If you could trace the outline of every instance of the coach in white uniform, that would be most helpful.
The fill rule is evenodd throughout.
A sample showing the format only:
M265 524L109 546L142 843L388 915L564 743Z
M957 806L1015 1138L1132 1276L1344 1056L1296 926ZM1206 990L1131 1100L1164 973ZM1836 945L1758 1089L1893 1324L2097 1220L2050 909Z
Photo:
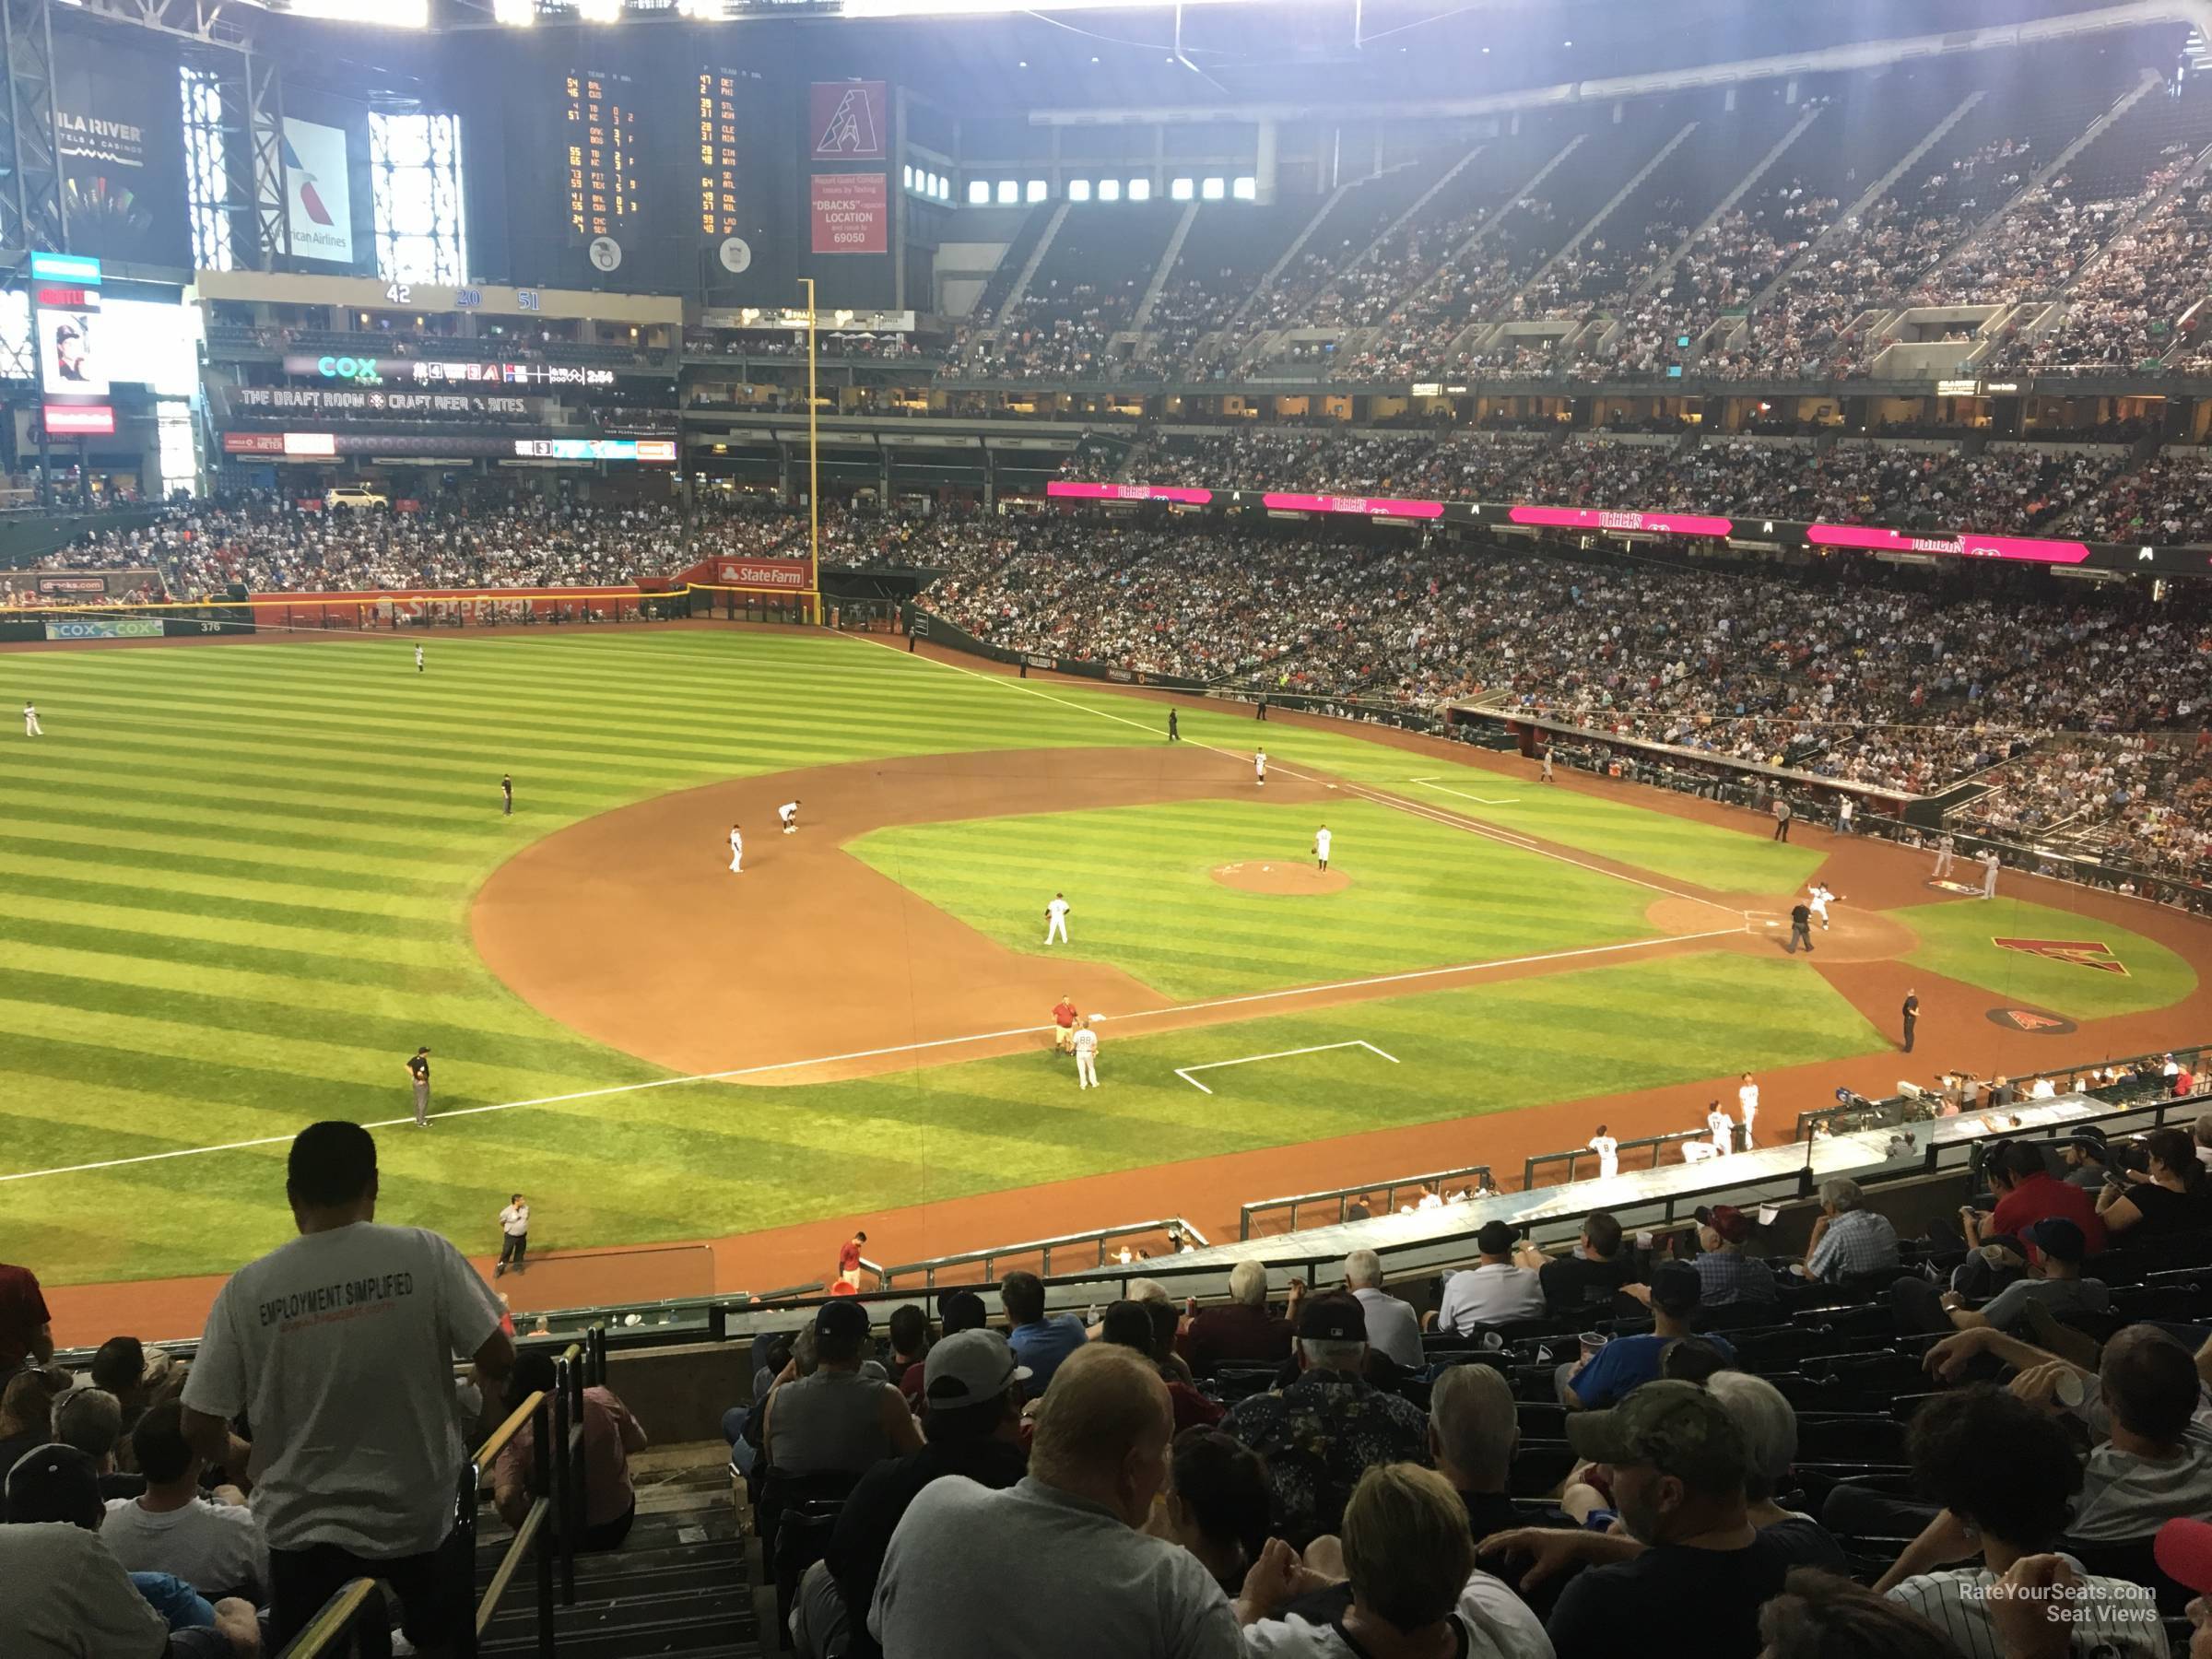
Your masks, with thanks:
M1955 860L1955 839L1947 832L1939 838L1936 843L1936 859L1933 874L1933 879L1941 879L1950 876Z
M1056 893L1055 897L1045 908L1048 924L1045 943L1049 946L1056 938L1063 943L1068 942L1066 920L1070 908L1063 893Z
M784 833L788 834L795 831L795 818L800 804L796 799L780 806L777 810Z
M1981 896L1985 899L1994 898L2000 862L1998 855L1993 851L1983 853L1981 862L1983 865L1983 883Z
M1333 839L1331 831L1324 826L1318 829L1315 839L1314 851L1320 871L1325 873L1328 867Z
M1095 1031L1088 1022L1076 1030L1073 1042L1080 1088L1088 1088L1099 1086L1095 1067L1098 1041Z
M731 873L742 873L741 867L743 842L739 826L734 822L728 837L732 858L729 869Z

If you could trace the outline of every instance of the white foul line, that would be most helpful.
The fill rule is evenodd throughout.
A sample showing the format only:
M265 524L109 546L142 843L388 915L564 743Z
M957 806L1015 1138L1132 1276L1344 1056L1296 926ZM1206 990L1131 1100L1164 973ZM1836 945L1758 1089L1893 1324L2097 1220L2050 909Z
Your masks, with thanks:
M1054 1032L1057 1026L1042 1024L886 1046L830 1055L581 1090L559 1095L453 1109L430 1114L432 1122L607 1098L703 1082L736 1080L758 1076ZM1448 976L1720 937L1746 931L1735 927L1695 934L1670 935L1518 957L1207 999L1105 1018L1131 1021ZM112 1170L191 1157L288 1144L294 1135L287 1134L43 1169L0 1173L0 1184L39 1178ZM363 1124L371 1129L413 1125L412 1115Z
M1490 798L1472 794L1447 786L1432 776L1407 780L1413 783L1419 784L1479 804L1493 806L1516 804L1519 797Z
M1210 1095L1215 1091L1193 1077L1194 1072L1243 1065L1256 1062L1348 1048L1364 1048L1393 1064L1400 1064L1395 1056L1363 1040L1345 1041L1279 1051L1176 1069L1174 1074L1202 1091Z

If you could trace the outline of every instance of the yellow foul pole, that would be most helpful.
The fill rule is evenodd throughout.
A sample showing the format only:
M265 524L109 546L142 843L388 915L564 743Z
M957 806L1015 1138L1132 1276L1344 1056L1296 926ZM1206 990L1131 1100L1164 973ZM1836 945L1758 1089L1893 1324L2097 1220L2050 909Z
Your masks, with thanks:
M816 335L817 320L815 279L800 278L806 294L808 472L809 516L809 588L815 600L818 626L823 619L819 586L819 513Z

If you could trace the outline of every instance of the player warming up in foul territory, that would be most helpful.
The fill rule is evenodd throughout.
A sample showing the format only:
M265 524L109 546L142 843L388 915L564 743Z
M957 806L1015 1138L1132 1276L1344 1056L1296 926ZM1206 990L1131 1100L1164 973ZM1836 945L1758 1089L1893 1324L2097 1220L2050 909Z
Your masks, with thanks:
M795 832L797 813L801 803L795 800L783 804L777 809L783 833L788 834Z
M742 873L742 860L743 841L739 825L734 822L728 836L728 842L731 853L731 862L729 867L730 873Z
M1610 1179L1618 1173L1618 1139L1609 1135L1606 1124L1601 1124L1587 1145L1589 1148L1596 1152L1599 1163L1599 1179Z
M1048 925L1045 942L1049 947L1056 938L1063 943L1068 942L1066 919L1071 908L1065 900L1064 893L1056 893L1054 899L1044 908Z
M1547 741L1540 751L1541 770L1541 781L1549 783L1554 782L1554 768L1552 746Z
M1254 760L1256 785L1264 787L1265 782L1267 764L1267 758L1264 748L1255 750Z
M1318 870L1322 873L1327 873L1333 839L1330 831L1324 824L1317 830L1313 850L1317 862Z

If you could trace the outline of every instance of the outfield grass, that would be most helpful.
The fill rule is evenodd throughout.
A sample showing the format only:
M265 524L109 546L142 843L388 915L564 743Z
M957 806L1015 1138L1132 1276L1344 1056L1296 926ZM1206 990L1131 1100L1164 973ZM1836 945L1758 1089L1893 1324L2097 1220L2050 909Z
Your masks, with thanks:
M633 801L721 778L875 757L991 748L1144 746L1161 740L1159 705L1095 692L1045 696L847 639L678 631L430 638L421 677L406 639L0 655L0 693L38 701L50 736L0 741L0 848L10 887L0 935L0 1175L265 1137L255 1149L0 1183L0 1258L29 1263L54 1282L222 1270L282 1238L281 1143L313 1116L389 1119L407 1112L403 1054L430 1044L441 1111L638 1084L664 1074L546 1019L488 974L469 944L468 902L497 864L551 830ZM1623 968L1135 1041L1111 1030L1104 1068L1115 1086L1083 1103L1048 1060L1023 1058L834 1086L774 1090L690 1085L444 1121L428 1134L384 1133L385 1215L488 1244L493 1214L516 1185L539 1197L543 1246L708 1235L1223 1150L1862 1051L1869 1038L1813 977L1721 959ZM1406 1061L1375 1088L1266 1084L1270 1099L1205 1104L1171 1070L1206 1057L1325 1041L1354 1024ZM1286 725L1268 732L1283 759L1385 779L1409 771L1404 752ZM1197 710L1182 720L1186 741L1242 750L1255 722ZM1697 825L1691 841L1724 859L1758 840ZM1386 855L1362 823L1343 842L1347 863ZM498 815L499 773L517 777L517 817ZM1609 807L1641 820L1657 847L1677 821ZM1491 858L1488 846L1463 837L1447 858Z
M2004 997L2082 1020L2158 1009L2183 999L2195 987L2196 976L2190 965L2172 951L2126 928L2000 895L1993 900L1958 900L1909 907L1892 913L1914 930L1920 943L1906 960ZM2124 975L1995 946L1994 937L2102 942L2127 971Z
M1228 888L1210 875L1221 864L1277 862L1310 868L1315 806L1238 802L1203 802L888 828L858 839L847 848L878 871L1015 950L1106 961L1178 1000L1535 954L1653 936L1643 914L1654 893L1368 801L1332 801L1325 815L1335 839L1332 868L1351 877L1352 886L1334 893L1281 897ZM1044 949L1035 894L1065 889L1074 907L1068 945Z

